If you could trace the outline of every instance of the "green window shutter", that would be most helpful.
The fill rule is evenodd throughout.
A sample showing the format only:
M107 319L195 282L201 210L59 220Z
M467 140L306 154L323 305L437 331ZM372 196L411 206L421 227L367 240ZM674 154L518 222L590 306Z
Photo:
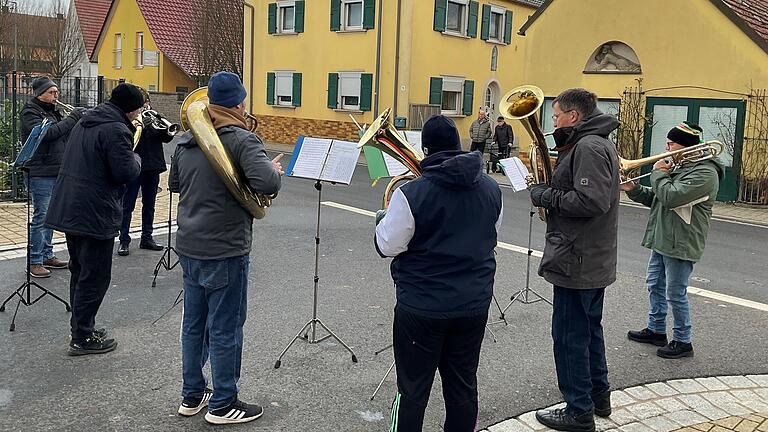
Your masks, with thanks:
M469 6L469 11L467 27L467 36L473 38L477 37L477 31L478 11L479 5L477 1L470 1Z
M491 9L491 5L483 5L482 10L482 15L481 38L483 40L488 40L489 38L490 17Z
M371 109L372 92L373 82L373 74L361 74L360 93L360 111L370 111Z
M442 78L438 77L430 77L429 104L440 105L442 104Z
M464 85L464 93L462 111L463 115L469 116L473 114L473 99L474 85L474 81L469 80L465 80Z
M305 5L305 0L300 0L295 2L295 7L294 12L295 10L294 21L294 30L296 33L300 33L304 32L304 27Z
M292 103L293 107L300 107L301 105L302 76L302 73L293 73Z
M445 31L446 17L447 4L447 0L435 0L434 19L434 30L440 32Z
M271 72L267 72L267 80L266 101L267 105L275 105L275 73Z
M338 89L339 73L328 73L328 99L327 104L328 108L335 109L338 107Z
M508 10L505 14L505 24L504 43L509 44L511 43L512 35L512 12Z
M268 34L275 34L277 31L277 3L270 3L268 6Z
M364 0L363 25L363 29L374 29L375 27L374 20L375 22L375 0Z
M330 9L330 31L339 31L341 27L341 0L330 0L331 4Z

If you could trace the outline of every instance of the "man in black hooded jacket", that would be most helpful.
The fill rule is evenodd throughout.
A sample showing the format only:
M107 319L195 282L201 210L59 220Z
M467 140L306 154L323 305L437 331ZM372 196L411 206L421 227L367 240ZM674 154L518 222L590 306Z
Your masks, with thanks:
M132 151L134 128L131 121L137 117L145 99L137 86L124 83L114 88L109 101L98 106L73 129L62 162L62 168L54 189L46 222L46 226L65 233L70 260L70 301L72 305L70 355L100 354L114 350L118 342L106 338L106 329L95 329L95 317L110 284L113 246L121 223L122 211L120 192L123 185L134 180L139 175L141 166L140 157Z
M611 413L609 384L602 325L602 317L605 288L616 280L619 191L619 166L615 145L607 138L618 126L617 118L602 113L596 108L597 97L587 90L577 88L564 91L553 102L554 137L559 154L550 183L533 186L530 191L533 204L548 210L545 246L538 274L554 285L552 328L554 355L558 384L566 403L566 408L538 411L535 416L542 424L556 430L586 432L595 431L594 415L605 417Z
M390 432L421 431L424 415L436 369L440 371L446 408L445 432L470 432L475 430L478 412L477 371L480 350L491 300L496 266L494 250L502 217L502 196L498 184L482 172L483 162L480 152L462 152L458 132L452 120L443 116L434 116L423 125L422 143L426 157L421 164L423 175L394 191L387 213L376 226L375 247L382 257L394 257L391 267L397 298L393 328L393 338L398 390L392 407Z

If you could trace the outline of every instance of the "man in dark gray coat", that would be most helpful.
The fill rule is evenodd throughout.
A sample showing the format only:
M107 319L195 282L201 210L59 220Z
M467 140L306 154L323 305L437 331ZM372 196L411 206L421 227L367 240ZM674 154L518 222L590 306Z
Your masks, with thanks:
M619 166L615 145L607 138L618 126L618 121L612 116L604 114L596 108L597 96L584 89L569 89L560 94L553 102L556 149L559 153L550 184L534 185L530 191L533 204L548 210L545 248L538 273L554 286L552 332L558 384L566 402L566 408L538 411L536 417L541 423L555 430L590 432L595 430L594 414L604 417L611 414L610 396L602 326L601 322L605 287L614 282L616 277L619 188Z
M182 402L178 410L180 415L193 416L208 407L205 420L213 424L243 423L259 418L263 413L262 406L243 402L238 397L244 323L246 319L248 278L252 240L252 216L228 190L191 133L187 132L177 146L170 170L170 191L179 193L177 245L184 278L184 311L182 331ZM219 138L243 180L252 191L264 194L275 194L280 189L283 170L278 157L270 161L261 140L247 129L244 115L246 91L237 75L227 72L217 72L208 82L209 105L207 110ZM210 352L213 391L208 388L202 370Z

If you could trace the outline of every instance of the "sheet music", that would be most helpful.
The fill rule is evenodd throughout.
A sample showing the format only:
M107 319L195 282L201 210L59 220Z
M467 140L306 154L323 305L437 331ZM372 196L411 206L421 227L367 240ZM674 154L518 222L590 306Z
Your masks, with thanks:
M388 153L382 152L385 164L390 175L394 177L398 175L404 174L409 171L404 165L392 157Z
M524 164L518 157L513 157L499 160L499 164L503 167L505 173L511 184L513 191L516 192L527 189L527 185L526 178L529 174L527 167Z
M304 137L296 162L290 176L301 177L312 179L320 179L322 170L324 165L332 143L331 139L314 138L310 137Z
M357 163L358 162L361 149L357 147L357 143L347 141L333 140L330 150L319 180L348 184L350 183Z
M417 149L423 154L422 142L421 137L421 131L405 131L404 133L406 139L413 147Z

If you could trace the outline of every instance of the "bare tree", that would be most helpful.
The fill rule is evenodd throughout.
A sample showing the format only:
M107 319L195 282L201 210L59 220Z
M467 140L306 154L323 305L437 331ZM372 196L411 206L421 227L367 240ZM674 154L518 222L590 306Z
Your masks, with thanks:
M49 7L47 15L56 18L55 24L48 29L45 38L50 48L50 74L59 77L67 75L80 62L80 55L84 47L80 32L79 25L73 17L66 17L66 12L64 4L62 0L54 0Z
M193 9L195 13L193 36L198 71L194 71L194 78L198 81L198 85L204 85L213 73L224 70L242 75L242 52L243 0L193 0Z
M653 122L652 115L646 115L646 102L642 86L642 78L637 78L635 86L626 88L622 94L619 109L619 117L620 125L618 129L616 141L618 153L623 157L627 159L639 159L642 155L645 131L653 126Z

